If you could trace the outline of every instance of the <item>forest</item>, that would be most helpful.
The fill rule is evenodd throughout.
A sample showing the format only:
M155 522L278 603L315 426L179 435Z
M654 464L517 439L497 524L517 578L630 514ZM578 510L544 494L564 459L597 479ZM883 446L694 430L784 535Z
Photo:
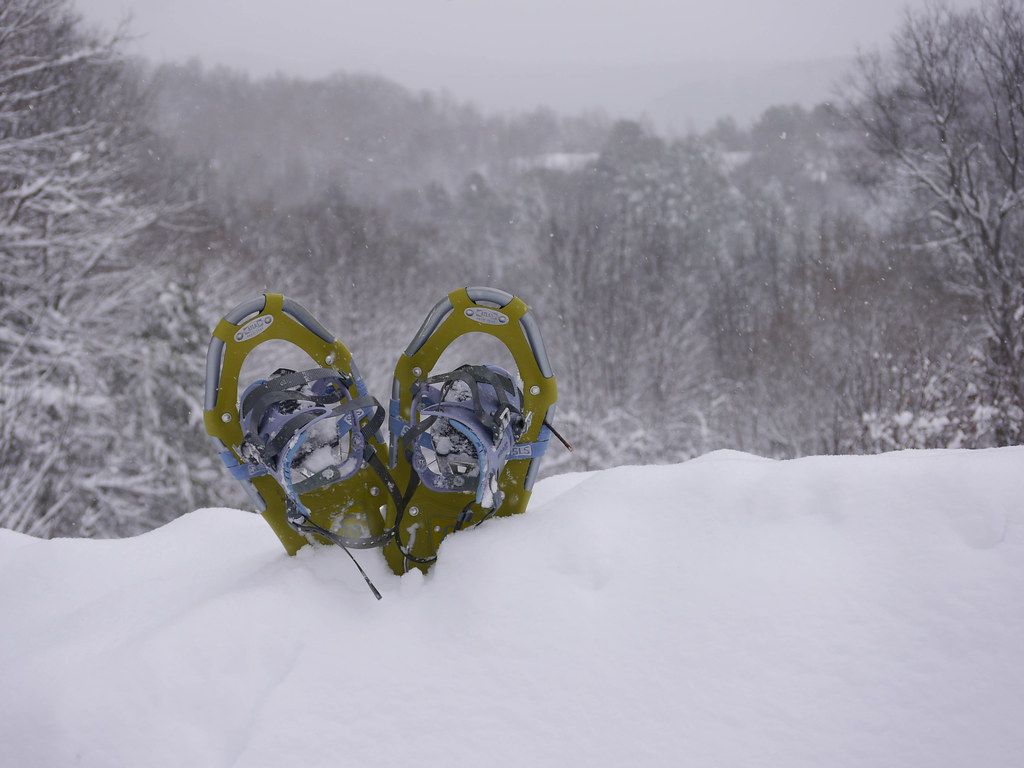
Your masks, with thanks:
M386 396L395 362L432 304L458 285L493 285L522 297L536 311L559 379L558 427L576 451L549 451L545 473L681 461L724 447L775 458L1020 444L1024 432L1024 0L987 0L964 12L936 2L907 15L886 49L858 54L834 100L811 109L778 104L747 126L725 117L704 134L660 136L644 121L552 113L486 114L445 94L417 93L374 76L340 73L324 80L260 79L195 63L159 67L126 56L120 34L85 31L68 0L0 0L0 526L40 536L123 536L145 531L202 506L247 504L208 446L202 424L203 376L210 330L230 306L268 290L303 303L350 348L377 397Z

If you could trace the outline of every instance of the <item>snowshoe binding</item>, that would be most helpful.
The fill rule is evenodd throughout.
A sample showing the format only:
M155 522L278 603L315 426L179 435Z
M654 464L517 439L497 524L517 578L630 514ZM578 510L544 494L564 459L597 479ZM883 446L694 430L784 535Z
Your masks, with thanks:
M476 525L491 517L524 512L550 437L557 389L540 332L528 306L516 297L494 288L468 288L456 290L435 306L396 366L390 409L390 464L392 474L402 492L401 502L388 508L387 526L394 534L383 550L393 571L404 574L411 566L426 571L434 561L442 538L455 531ZM447 373L431 373L443 352L458 338L471 333L490 335L504 344L512 355L519 378L497 365L463 365Z
M396 518L397 490L382 457L387 456L383 435L385 410L367 391L348 349L297 303L280 295L268 294L233 308L216 327L208 352L204 421L214 446L232 475L243 485L290 555L311 541L332 542L347 550L382 546L392 536L384 521ZM244 361L256 347L272 339L290 342L308 355L317 367L300 371L280 369L248 386L239 398L239 378Z

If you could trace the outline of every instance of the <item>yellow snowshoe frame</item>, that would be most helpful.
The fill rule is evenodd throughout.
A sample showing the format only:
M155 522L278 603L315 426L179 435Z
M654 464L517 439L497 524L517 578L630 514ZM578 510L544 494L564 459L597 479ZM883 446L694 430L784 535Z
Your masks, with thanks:
M349 374L355 383L360 379L349 350L328 331L300 304L279 294L267 294L239 305L225 315L214 330L207 358L204 423L215 449L242 484L289 554L294 554L311 539L289 526L286 517L286 493L271 473L241 478L246 463L239 452L244 438L238 409L239 378L245 358L259 345L274 340L288 341L307 354L320 366ZM342 537L381 536L386 516L395 517L394 504L379 476L365 464L351 478L309 492L300 497L314 523ZM387 455L382 436L378 434L368 441L385 462ZM354 399L361 396L353 382L348 394ZM330 543L326 539L315 537L322 543Z
M392 394L392 416L409 425L413 398L420 382L427 378L443 352L458 338L469 333L485 333L500 340L511 353L523 385L523 413L529 424L517 444L524 445L540 441L546 420L550 424L557 398L557 387L537 323L528 306L518 298L494 288L469 287L455 290L434 307L396 366ZM390 441L390 465L399 489L415 488L397 521L394 507L388 507L387 527L396 527L396 534L384 547L385 558L396 573L404 573L411 567L428 570L444 537L461 527L458 519L473 497L465 493L436 491L414 481L414 473L399 435L392 429ZM505 497L497 511L485 510L473 502L470 526L491 515L506 516L526 511L541 457L508 460L500 475L498 485Z

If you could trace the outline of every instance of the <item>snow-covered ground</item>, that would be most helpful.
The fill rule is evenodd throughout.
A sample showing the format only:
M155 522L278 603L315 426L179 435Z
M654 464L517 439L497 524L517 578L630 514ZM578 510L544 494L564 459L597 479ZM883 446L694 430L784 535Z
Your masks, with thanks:
M773 461L722 451L678 466L636 467L551 478L539 484L529 511L449 538L431 575L392 576L376 552L357 555L385 597L376 602L341 549L309 548L290 559L261 518L238 510L203 509L135 539L40 541L0 529L0 766L194 767L205 766L612 766L998 768L1024 765L1024 448Z

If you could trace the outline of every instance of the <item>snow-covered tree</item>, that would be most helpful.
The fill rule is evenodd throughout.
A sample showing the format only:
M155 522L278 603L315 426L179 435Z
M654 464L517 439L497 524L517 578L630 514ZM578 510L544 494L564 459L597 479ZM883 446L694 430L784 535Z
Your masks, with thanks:
M166 472L181 460L164 455L143 435L156 433L163 425L146 421L145 403L155 387L166 387L158 399L165 402L179 382L167 387L153 367L165 350L145 337L150 325L161 323L165 308L155 299L168 293L170 270L159 252L170 240L153 232L169 209L140 190L141 168L157 161L138 120L146 98L131 70L120 57L116 40L100 40L81 32L66 0L0 0L0 525L36 534L108 535L147 527L147 513L160 520L180 484Z
M975 297L985 324L986 352L979 384L982 400L999 414L996 443L1013 443L1024 439L1024 2L1020 0L990 0L976 10L962 12L936 2L909 14L894 37L890 56L868 55L860 57L852 115L861 125L873 150L892 164L928 227L919 244L936 253L938 271L950 274Z

